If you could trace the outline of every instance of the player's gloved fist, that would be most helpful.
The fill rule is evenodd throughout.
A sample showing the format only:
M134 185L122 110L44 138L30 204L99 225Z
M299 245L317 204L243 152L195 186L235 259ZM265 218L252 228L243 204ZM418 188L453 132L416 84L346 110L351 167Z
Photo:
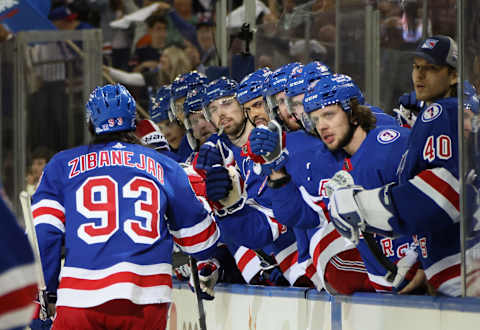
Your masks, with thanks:
M191 270L189 265L187 264L185 264L174 268L173 270L175 275L179 281L188 281L191 276Z
M354 244L357 245L359 241L360 231L365 229L366 225L364 219L360 216L354 196L356 193L363 190L363 188L359 186L354 186L347 188L341 188L334 191L330 198L329 206L328 207L332 222L338 232Z
M212 201L216 202L226 198L233 187L231 178L228 170L222 166L216 166L207 170L206 181L206 188L207 198Z
M406 93L399 97L398 104L399 102L399 109L393 109L397 116L397 119L401 126L412 128L417 118L417 114L423 109L424 103L423 101L419 101L416 97L416 93L414 91L410 93Z
M288 150L284 149L277 158L276 158L270 162L267 162L262 164L258 163L254 163L253 166L253 170L255 174L263 177L271 174L273 170L277 171L281 169L287 164L289 157L289 155Z
M397 273L393 280L392 284L394 291L399 292L411 281L419 267L418 254L416 251L416 246L412 245L406 252L405 256L400 259L396 264L397 268Z
M198 169L207 170L211 169L215 165L223 165L223 160L221 154L216 145L212 141L208 141L201 146L199 150L198 155L196 159L195 168Z
M211 260L198 262L197 265L199 277L200 287L201 292L200 293L201 298L205 300L214 300L214 288L219 278L221 270L220 264L217 259L212 258ZM193 280L193 276L190 277L189 285L193 292L194 285Z
M252 152L257 155L265 155L274 151L278 145L279 139L278 132L269 130L266 126L259 126L254 128L250 134L249 138L249 142Z
M343 188L349 187L354 185L354 180L352 176L347 171L343 170L336 172L335 174L327 183L325 186L328 198L332 198L331 197L336 190Z
M418 100L416 97L416 92L414 91L410 93L406 93L400 96L398 100L399 105L400 105L417 113L423 108L423 101Z

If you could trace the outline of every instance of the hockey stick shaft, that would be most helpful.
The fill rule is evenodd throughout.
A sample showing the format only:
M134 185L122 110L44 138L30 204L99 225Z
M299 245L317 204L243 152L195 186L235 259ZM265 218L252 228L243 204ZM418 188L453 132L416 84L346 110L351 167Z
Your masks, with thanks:
M369 249L377 260L389 273L387 277L386 276L387 281L392 282L397 274L398 270L396 265L387 258L383 253L377 243L372 233L366 232L362 232L365 241Z
M203 301L201 297L201 293L199 277L198 273L197 262L194 258L190 256L189 259L190 259L191 275L192 277L193 275L193 280L196 298L197 298L197 303L199 314L199 322L200 330L207 330L206 323L206 319L205 312L203 304Z
M39 278L38 287L39 291L40 311L40 319L44 320L48 318L48 304L46 296L46 285L43 272L38 242L32 214L31 205L30 195L26 191L22 191L19 196L25 223L28 238L32 247L34 253L35 259L35 267Z

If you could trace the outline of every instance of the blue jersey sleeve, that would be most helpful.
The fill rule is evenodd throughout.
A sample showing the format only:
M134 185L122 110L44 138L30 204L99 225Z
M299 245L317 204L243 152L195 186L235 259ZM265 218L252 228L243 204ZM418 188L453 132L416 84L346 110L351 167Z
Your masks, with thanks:
M173 183L167 187L168 206L167 213L169 228L174 237L174 241L179 245L182 250L198 259L207 259L215 249L216 244L220 237L220 233L213 218L205 209L194 193L187 176L183 169L177 164L174 174Z

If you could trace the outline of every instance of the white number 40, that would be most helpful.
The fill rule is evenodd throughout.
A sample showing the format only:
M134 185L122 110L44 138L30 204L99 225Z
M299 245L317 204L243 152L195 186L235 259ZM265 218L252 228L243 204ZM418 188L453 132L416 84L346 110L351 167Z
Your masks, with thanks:
M424 160L431 162L437 158L442 160L446 160L452 157L452 146L450 137L446 135L440 135L435 139L433 135L428 137L423 150L423 156Z

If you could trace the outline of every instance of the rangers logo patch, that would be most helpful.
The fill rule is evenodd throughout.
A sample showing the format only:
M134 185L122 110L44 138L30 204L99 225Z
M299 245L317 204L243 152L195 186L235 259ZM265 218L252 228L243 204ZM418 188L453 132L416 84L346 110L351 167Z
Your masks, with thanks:
M442 106L439 104L435 103L431 105L425 110L424 111L421 118L423 122L429 122L439 117L442 112Z
M382 144L387 144L392 142L396 140L400 137L400 133L397 131L393 129L383 129L377 136L377 141Z
M422 45L421 48L424 49L433 49L436 45L438 42L438 40L436 39L432 39L428 38Z

